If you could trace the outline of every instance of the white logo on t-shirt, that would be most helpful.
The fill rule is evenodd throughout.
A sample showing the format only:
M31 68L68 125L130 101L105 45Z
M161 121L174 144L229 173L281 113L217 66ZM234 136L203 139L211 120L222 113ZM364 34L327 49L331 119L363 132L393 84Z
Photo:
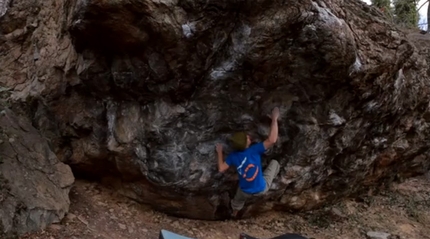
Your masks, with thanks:
M245 157L241 163L237 168L238 173L241 175L242 175L242 170L241 169L245 163L247 159L247 157Z

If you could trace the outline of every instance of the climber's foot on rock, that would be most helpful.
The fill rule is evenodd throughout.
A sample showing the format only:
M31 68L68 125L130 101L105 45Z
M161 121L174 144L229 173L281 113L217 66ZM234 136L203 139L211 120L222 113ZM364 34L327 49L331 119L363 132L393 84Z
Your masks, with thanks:
M238 211L234 210L232 210L231 215L231 216L233 219L237 219L237 217Z

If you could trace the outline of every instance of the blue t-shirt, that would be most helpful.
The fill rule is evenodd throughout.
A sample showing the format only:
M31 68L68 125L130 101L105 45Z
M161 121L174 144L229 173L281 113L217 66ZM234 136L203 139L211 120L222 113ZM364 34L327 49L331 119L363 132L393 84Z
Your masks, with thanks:
M243 192L250 194L258 193L263 191L266 187L266 183L263 175L261 163L261 156L265 151L264 145L260 142L251 146L243 151L239 151L229 154L226 159L226 163L230 166L235 166L237 171L239 175L239 186Z

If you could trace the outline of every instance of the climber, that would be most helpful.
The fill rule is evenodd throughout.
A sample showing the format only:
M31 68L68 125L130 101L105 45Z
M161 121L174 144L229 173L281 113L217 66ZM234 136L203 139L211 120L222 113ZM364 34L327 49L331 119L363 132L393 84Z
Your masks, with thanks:
M261 156L268 148L273 146L276 142L278 137L278 126L279 110L276 106L272 111L271 119L272 121L269 136L264 142L261 142L251 145L251 139L249 135L244 132L238 132L234 134L230 140L235 151L228 155L225 161L223 159L223 149L221 144L216 144L216 149L218 156L218 168L219 172L223 172L233 165L239 175L239 186L233 199L231 200L232 216L236 217L238 212L242 209L247 199L255 195L260 195L266 193L270 188L275 177L279 172L279 163L275 160L271 160L268 167L262 173Z

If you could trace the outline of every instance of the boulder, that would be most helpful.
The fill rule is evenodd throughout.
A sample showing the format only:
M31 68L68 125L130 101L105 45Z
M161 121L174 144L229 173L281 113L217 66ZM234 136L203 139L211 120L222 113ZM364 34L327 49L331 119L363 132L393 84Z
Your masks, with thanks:
M68 194L74 179L72 172L69 166L59 161L55 154L51 151L47 142L25 117L23 118L9 110L3 108L0 112L0 233L0 238L14 238L25 233L46 228L49 224L59 222L68 211L70 202Z
M263 158L263 167L273 158L280 162L281 170L272 188L266 195L249 200L243 213L243 218L268 210L310 210L388 183L397 178L426 173L429 168L429 145L425 142L429 131L429 86L426 53L418 49L403 31L390 24L379 11L359 0L299 0L295 1L193 0L128 0L122 1L14 0L0 21L0 66L4 69L0 77L1 84L12 89L11 101L23 108L35 127L49 140L53 151L61 161L70 165L77 176L103 179L123 194L158 210L177 216L213 220L228 217L228 204L237 186L237 178L233 169L221 175L216 168L215 143L226 143L226 137L238 130L248 130L255 141L264 140L268 133L270 121L267 115L274 106L280 106L279 141ZM232 151L226 144L226 153Z

